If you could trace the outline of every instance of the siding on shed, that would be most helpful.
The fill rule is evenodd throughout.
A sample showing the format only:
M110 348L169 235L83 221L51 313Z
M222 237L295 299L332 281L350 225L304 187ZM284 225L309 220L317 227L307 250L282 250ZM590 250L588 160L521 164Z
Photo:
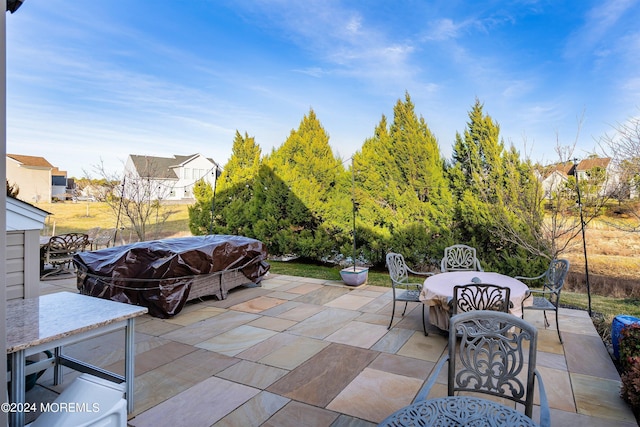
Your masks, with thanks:
M40 265L39 230L27 230L25 231L10 231L6 233L6 293L7 300L35 297L39 295L39 271Z

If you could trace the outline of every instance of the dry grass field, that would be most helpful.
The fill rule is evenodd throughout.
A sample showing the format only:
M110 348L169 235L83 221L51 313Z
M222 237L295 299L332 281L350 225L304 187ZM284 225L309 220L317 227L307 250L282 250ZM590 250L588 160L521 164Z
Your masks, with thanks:
M620 298L640 297L640 233L623 232L601 222L595 222L586 229L587 259L589 267L589 280L592 291L596 294ZM565 256L571 261L571 273L567 285L568 289L577 291L584 290L585 273L585 264L582 239L576 239L576 243Z
M43 235L59 234L71 232L83 232L93 227L110 228L116 227L117 221L117 214L106 203L100 202L68 202L44 203L35 204L39 208L51 213L47 218ZM188 204L172 204L162 207L156 223L156 217L152 215L150 223L147 229L147 239L157 239L170 237L189 236L190 232L188 226ZM121 231L118 240L125 243L138 241L126 218L122 214L118 226ZM162 222L163 212L168 215L166 221Z

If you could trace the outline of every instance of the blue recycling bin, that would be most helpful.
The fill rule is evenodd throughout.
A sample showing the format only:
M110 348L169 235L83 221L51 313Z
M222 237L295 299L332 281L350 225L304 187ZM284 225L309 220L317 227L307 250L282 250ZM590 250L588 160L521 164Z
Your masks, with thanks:
M611 337L614 355L615 359L618 360L619 358L619 342L622 329L626 326L630 324L636 323L640 323L640 318L628 315L619 315L614 318L612 322L612 326Z

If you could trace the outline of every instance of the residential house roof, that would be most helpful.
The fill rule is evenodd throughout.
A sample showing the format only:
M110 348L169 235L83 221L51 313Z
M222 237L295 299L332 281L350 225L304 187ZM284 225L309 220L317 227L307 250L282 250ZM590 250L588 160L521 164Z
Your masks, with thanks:
M48 168L52 169L55 167L49 163L45 158L36 156L21 155L15 154L6 154L6 156L20 163L24 166L40 168Z
M606 169L609 165L611 161L611 158L588 158L581 161L577 166L577 170L582 171L590 170L596 167L600 167Z
M53 167L52 172L52 176L61 176L66 177L67 175L67 171L62 171L57 168L59 167Z
M178 179L175 169L186 164L186 163L201 155L199 154L194 154L190 155L175 155L171 158L151 156L141 155L130 155L130 157L136 170L141 177L157 179ZM216 162L210 158L206 158L215 165L216 165Z
M6 231L21 230L41 230L44 226L44 222L46 218L50 213L28 203L12 197L7 196L6 201Z
M138 155L130 155L130 157L136 170L140 176L144 178L165 179L178 179L178 177L173 169L176 162L176 158L168 158L152 156Z
M551 175L555 173L559 173L565 176L572 175L574 166L573 162L562 162L564 163L559 163L548 166L544 168L542 176L544 180Z
M611 158L588 158L581 161L576 165L570 161L550 165L543 169L542 178L545 179L555 172L558 172L564 175L569 176L574 175L575 171L585 171L590 170L596 167L601 167L605 169L608 167L611 162Z

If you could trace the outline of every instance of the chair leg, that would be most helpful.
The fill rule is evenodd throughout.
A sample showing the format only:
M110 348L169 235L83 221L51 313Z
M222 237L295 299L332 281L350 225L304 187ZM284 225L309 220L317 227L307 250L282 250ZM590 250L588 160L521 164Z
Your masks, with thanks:
M549 325L549 324L546 313L546 310L543 310L544 319L545 323L545 328L550 326Z
M408 302L405 302L405 307L402 313L402 316L404 316L406 312L408 304Z
M560 330L559 327L558 313L557 308L555 312L556 320L556 326L559 339L559 340L561 344L563 343Z
M392 304L392 314L391 318L390 323L387 329L389 330L391 328L395 313L395 308L396 304L395 299Z

